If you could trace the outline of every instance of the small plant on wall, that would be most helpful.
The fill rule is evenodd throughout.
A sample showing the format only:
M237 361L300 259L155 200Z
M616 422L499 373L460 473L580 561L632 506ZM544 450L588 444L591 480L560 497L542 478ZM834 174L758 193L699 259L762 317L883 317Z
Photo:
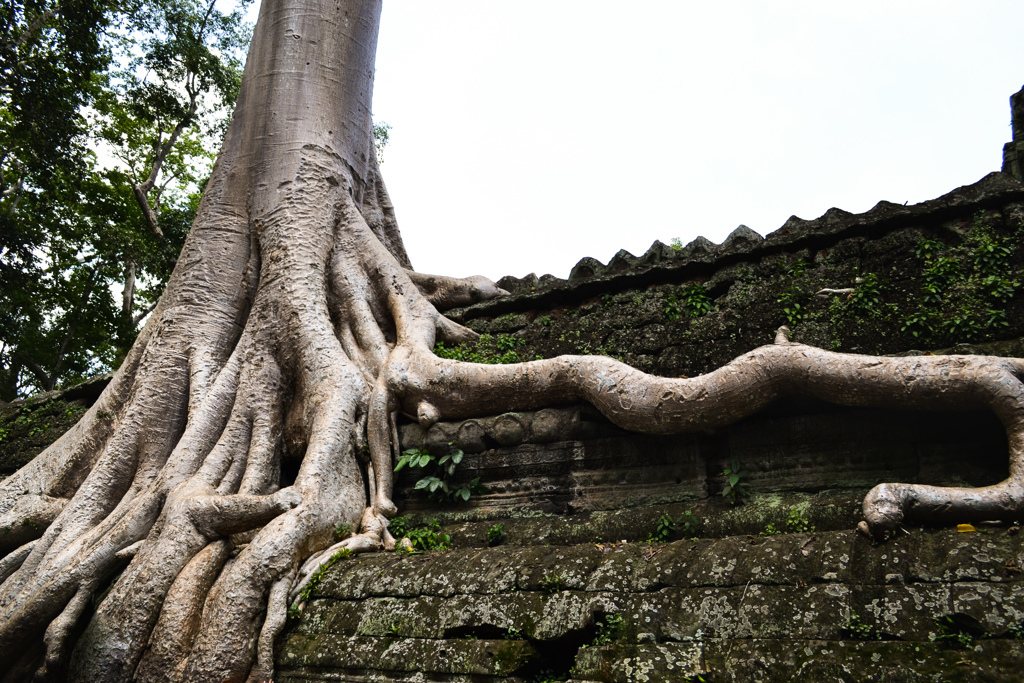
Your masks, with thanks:
M726 484L721 494L734 506L743 503L745 499L751 495L749 490L743 480L749 475L748 471L741 468L738 460L734 459L729 467L723 470L722 474L726 477Z
M464 452L457 448L442 456L434 456L426 450L418 449L409 449L403 452L395 468L395 473L407 467L421 469L424 475L415 483L415 489L425 491L432 499L453 502L467 502L472 494L480 492L483 488L478 477L467 483L459 484L454 483L454 477L458 467L464 457Z

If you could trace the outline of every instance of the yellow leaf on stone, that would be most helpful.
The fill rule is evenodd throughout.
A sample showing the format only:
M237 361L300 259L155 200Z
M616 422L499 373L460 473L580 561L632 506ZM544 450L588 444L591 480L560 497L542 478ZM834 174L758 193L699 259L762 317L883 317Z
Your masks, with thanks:
M963 532L972 532L976 531L975 527L970 524L957 524L957 531L962 533Z

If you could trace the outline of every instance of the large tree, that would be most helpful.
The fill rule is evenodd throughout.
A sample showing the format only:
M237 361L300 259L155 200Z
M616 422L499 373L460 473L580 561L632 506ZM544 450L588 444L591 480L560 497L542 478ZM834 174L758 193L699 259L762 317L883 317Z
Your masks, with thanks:
M786 335L705 376L686 380L651 377L606 357L563 357L514 365L480 365L440 359L431 352L436 340L460 342L475 336L438 311L503 293L488 280L435 277L412 272L374 154L370 108L380 3L369 0L266 0L262 8L233 119L189 237L158 306L108 388L76 427L0 487L1 542L8 553L0 565L0 647L10 680L41 676L86 681L157 680L258 681L273 675L273 641L284 623L289 595L330 544L334 525L343 522L361 530L344 544L359 551L393 543L386 530L399 414L429 425L439 420L588 400L619 426L654 434L712 428L734 421L786 395L800 393L850 405L993 409L1008 427L1013 478L989 489L971 490L885 484L875 488L864 507L871 532L894 528L906 517L995 518L1020 509L1019 465L1024 433L1024 361L950 356L888 359L836 354L788 342Z

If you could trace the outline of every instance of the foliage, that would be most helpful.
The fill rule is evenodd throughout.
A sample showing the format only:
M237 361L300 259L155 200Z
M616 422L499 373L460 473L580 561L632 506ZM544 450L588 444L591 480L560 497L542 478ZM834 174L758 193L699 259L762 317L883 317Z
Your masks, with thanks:
M683 309L687 316L693 318L701 317L714 310L714 304L704 286L699 284L696 284L685 287L680 294L683 304Z
M1008 628L1009 634L1014 638L1019 640L1024 638L1024 622L1019 621Z
M531 683L560 683L567 680L567 676L548 669L541 669L534 678L531 679Z
M671 294L666 296L663 305L663 313L665 320L671 322L680 319L682 316L682 309L678 298L674 295Z
M400 539L405 537L411 527L405 517L401 516L397 516L389 520L388 530L395 539Z
M509 364L525 361L515 349L525 344L526 340L521 337L505 334L494 336L485 333L480 335L476 343L464 342L452 348L446 347L443 342L438 342L433 349L434 354L439 357L458 361L489 364Z
M810 268L811 263L805 259L799 258L791 264L787 266L783 259L779 259L779 267L786 277L793 279L800 277Z
M669 245L673 250L678 251L682 250L684 245L679 237L672 237Z
M414 489L426 491L432 499L453 502L467 502L471 495L483 490L478 477L467 483L455 484L454 477L458 466L464 458L464 452L456 448L449 453L438 457L431 454L427 450L409 449L403 452L393 471L398 472L408 465L411 468L422 469L425 475L416 482Z
M806 315L805 303L807 298L805 294L795 287L790 287L782 292L776 303L781 304L786 323L791 327L795 327L803 321Z
M440 523L436 518L422 526L398 528L391 532L396 539L407 538L412 542L413 552L430 552L447 550L451 548L451 537L447 534L441 533Z
M859 278L847 302L847 306L850 311L865 317L877 317L881 315L883 303L881 294L882 284L876 274L868 273Z
M939 323L938 316L933 312L925 310L920 310L905 317L903 323L901 330L910 333L913 337L922 339L929 338L933 335Z
M697 532L697 520L690 510L686 510L676 519L667 512L663 512L658 519L656 523L655 531L648 535L648 542L655 543L666 543L676 531L677 527L681 526L684 536L689 537L694 537Z
M843 629L853 638L859 640L874 640L881 639L881 634L876 632L868 625L863 623L860 618L856 613L851 613L849 620L844 624Z
M392 127L387 122L374 122L372 129L375 150L378 159L378 163L383 164L383 159L384 151L390 141L390 131Z
M663 314L666 320L670 322L680 319L684 316L692 318L701 317L714 310L714 304L704 286L699 284L693 284L683 288L676 294L670 294L665 297L663 305ZM634 298L634 305L639 305L635 297Z
M336 525L333 530L333 534L336 540L341 541L353 534L353 528L348 524L343 522Z
M935 617L934 620L938 632L930 637L930 641L949 645L954 647L971 648L973 645L974 637L967 628L966 629L954 615L942 615L944 616Z
M734 506L742 503L746 498L750 496L750 491L742 480L749 475L748 471L741 468L738 460L733 459L731 466L723 470L722 475L726 477L726 484L721 494Z
M498 523L487 530L486 535L486 539L489 546L494 546L499 545L504 541L505 537L504 524Z
M792 507L789 512L785 523L788 530L792 533L807 533L815 531L815 527L803 513L800 507Z
M550 574L545 576L541 583L541 590L545 593L550 594L564 590L567 577L563 574Z
M794 284L790 284L781 293L777 300L782 306L783 314L787 324L793 329L805 320L807 303L808 295L799 287ZM788 266L783 258L779 258L777 265L784 278L791 281L800 277L809 269L811 264L801 257Z
M648 535L648 542L657 543L666 543L669 539L676 529L676 520L668 512L663 512L656 522L655 531Z
M621 614L616 614L612 613L604 615L603 619L598 621L596 625L597 629L597 634L591 645L595 646L607 645L621 637L624 627L624 620Z
M785 522L785 529L790 533L807 533L815 531L815 527L804 514L800 506L795 506L790 509ZM776 527L774 523L769 523L760 534L762 536L770 536L782 534L782 530Z
M116 367L134 340L139 325L162 292L189 229L230 109L235 101L249 29L241 20L246 0L229 11L199 0L158 0L119 2L108 0L17 0L0 6L0 11L0 158L0 328L0 401L65 386ZM160 231L151 228L134 188L139 188Z
M299 595L299 604L308 602L309 598L329 569L340 560L349 558L354 554L349 548L341 548L330 556L325 562L321 563L317 569L303 588Z
M937 239L925 238L919 241L914 253L922 264L919 306L904 317L901 331L928 344L968 341L997 332L1009 326L1005 308L1021 287L1020 275L1011 271L1011 261L1016 243L1013 237L995 235L984 212L978 212L961 245L950 246Z

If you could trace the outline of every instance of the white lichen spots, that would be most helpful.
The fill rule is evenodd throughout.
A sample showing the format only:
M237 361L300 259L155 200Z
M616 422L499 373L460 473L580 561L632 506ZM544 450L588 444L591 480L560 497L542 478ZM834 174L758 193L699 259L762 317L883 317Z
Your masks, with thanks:
M873 663L877 663L882 660L881 659L881 654L877 652L876 652L871 655L871 660Z
M835 598L844 598L848 596L851 590L847 586L840 584L831 584L824 586L824 592L828 595Z
M655 670L653 662L647 661L643 661L638 658L630 658L625 660L624 665L626 673L626 679L630 681L636 681L639 683L645 683L651 680L649 674Z
M736 566L736 557L731 557L723 566L716 561L711 568L711 574L714 578L719 579L723 578L727 575L731 575Z

